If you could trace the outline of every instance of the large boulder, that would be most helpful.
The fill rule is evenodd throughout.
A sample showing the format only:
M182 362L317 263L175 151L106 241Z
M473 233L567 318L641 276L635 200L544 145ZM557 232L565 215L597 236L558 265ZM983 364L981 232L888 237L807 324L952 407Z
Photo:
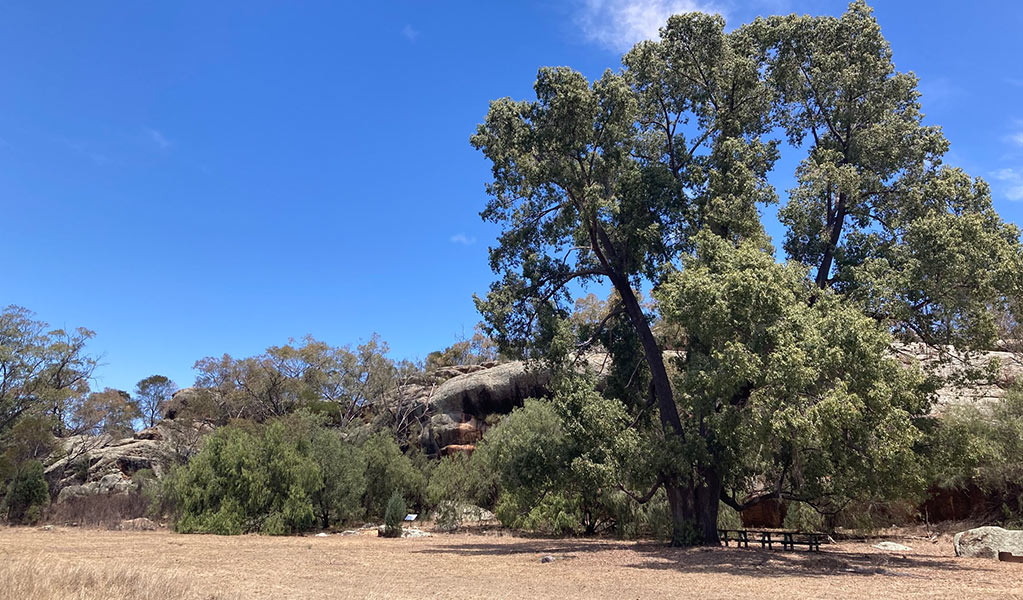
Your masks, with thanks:
M972 558L989 558L997 560L1001 551L1017 556L1023 556L1023 530L1007 530L1000 527L984 526L955 534L953 542L956 556Z
M58 504L81 496L121 494L137 489L131 478L140 470L151 470L156 477L162 477L172 465L184 461L196 451L203 436L213 428L205 424L166 420L129 438L114 438L108 435L81 435L64 438L48 463L45 473L51 492L55 494Z
M488 427L487 416L508 414L515 408L521 406L526 398L545 396L550 378L549 373L540 369L529 368L526 363L517 361L476 369L448 378L431 389L428 400L428 420L420 438L422 448L429 454L451 454L445 448L456 447L460 451L471 451Z

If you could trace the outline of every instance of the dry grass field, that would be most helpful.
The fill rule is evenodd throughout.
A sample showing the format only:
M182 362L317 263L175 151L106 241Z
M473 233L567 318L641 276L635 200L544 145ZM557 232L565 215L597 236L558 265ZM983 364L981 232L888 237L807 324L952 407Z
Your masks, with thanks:
M204 536L154 532L122 532L56 528L50 531L25 528L0 528L0 599L166 599L459 598L611 598L615 600L655 598L1023 598L1023 564L953 558L948 535L933 543L923 539L901 540L915 549L902 553L884 553L863 542L828 546L820 553L767 551L756 549L671 549L655 543L587 540L548 540L499 535L454 534L412 539L383 539L365 535L317 537ZM542 565L544 555L553 555L560 560Z

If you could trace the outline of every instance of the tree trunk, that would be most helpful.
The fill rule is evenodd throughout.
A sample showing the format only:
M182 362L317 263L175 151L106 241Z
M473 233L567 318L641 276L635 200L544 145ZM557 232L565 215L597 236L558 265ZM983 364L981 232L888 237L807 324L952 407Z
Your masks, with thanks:
M847 208L847 197L845 193L840 193L835 215L830 225L829 237L828 244L825 249L816 277L815 283L819 288L823 289L828 286L830 273L834 259L834 254L840 240Z
M691 476L684 482L674 481L664 484L672 517L671 546L709 545L718 543L717 519L721 489L721 479L714 468L702 471L702 480L697 481Z
M694 481L692 465L683 465L679 472L662 474L672 517L672 546L717 543L717 515L722 480L715 469L708 469L702 476L701 481ZM646 362L650 370L660 418L665 436L674 435L683 440L685 436L661 350L631 286L628 277L619 273L603 253L598 252L598 256L619 296L642 345ZM603 239L608 250L614 250L605 233L596 228L591 237L596 248L596 237Z

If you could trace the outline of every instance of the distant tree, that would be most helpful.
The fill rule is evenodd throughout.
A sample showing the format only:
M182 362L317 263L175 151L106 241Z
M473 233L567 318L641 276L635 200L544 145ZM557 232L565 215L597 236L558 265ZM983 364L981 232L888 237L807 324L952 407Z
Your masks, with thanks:
M91 393L77 409L75 417L75 422L79 430L95 434L108 434L121 437L130 435L134 430L133 423L142 416L137 403L128 392L107 387L104 391Z
M337 426L346 426L365 416L394 384L395 366L387 356L388 346L374 335L370 340L353 349L348 347L333 347L310 337L305 338L301 345L291 344L269 348L261 355L240 359L225 355L219 358L208 357L196 362L195 367L199 372L196 383L198 387L214 391L220 400L223 422L235 418L248 418L260 421L289 414L299 408L308 407L329 415Z
M49 331L46 323L34 320L32 311L16 306L9 306L0 311L0 434L9 429L23 415L31 413L51 415L54 435L62 436L69 432L74 406L82 400L89 391L88 383L96 366L96 359L85 353L85 344L95 333L83 328L70 331L59 329Z
M499 357L497 344L485 333L481 325L477 324L474 328L473 335L468 338L463 335L452 345L442 350L434 351L427 355L425 367L427 371L448 366L479 364L490 361L496 361Z
M135 389L135 399L137 403L146 427L152 427L163 414L170 399L178 387L168 378L161 375L153 375L138 382Z

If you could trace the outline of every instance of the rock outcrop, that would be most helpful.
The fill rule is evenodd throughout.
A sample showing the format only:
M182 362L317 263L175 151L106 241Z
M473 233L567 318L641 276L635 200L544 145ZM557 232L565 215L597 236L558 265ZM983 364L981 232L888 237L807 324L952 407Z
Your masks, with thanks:
M955 534L953 542L956 556L972 558L987 558L999 560L999 553L1007 553L1014 556L1023 556L1023 530L1007 530L1000 527L984 526Z
M529 397L541 397L547 394L548 374L538 370L529 370L524 362L510 362L470 372L448 379L431 390L428 406L428 420L420 439L422 448L429 454L449 454L453 451L471 451L488 427L487 417L507 414Z
M139 470L150 469L156 477L162 477L173 464L184 460L197 450L199 440L212 429L207 425L164 420L153 427L141 431L130 438L117 439L107 435L92 436L82 435L65 438L56 453L57 459L46 468L45 476L58 504L77 497L103 494L117 494L130 492L138 487L131 479Z
M950 407L965 405L985 406L1000 401L1014 384L1023 380L1023 358L1020 354L1006 351L994 351L975 353L970 355L949 350L942 354L933 348L920 344L904 344L893 347L897 357L906 365L919 364L942 378L956 380L953 376L966 370L975 371L978 375L989 371L993 373L990 378L981 376L959 383L950 383L937 390L937 402L933 411L939 415Z

